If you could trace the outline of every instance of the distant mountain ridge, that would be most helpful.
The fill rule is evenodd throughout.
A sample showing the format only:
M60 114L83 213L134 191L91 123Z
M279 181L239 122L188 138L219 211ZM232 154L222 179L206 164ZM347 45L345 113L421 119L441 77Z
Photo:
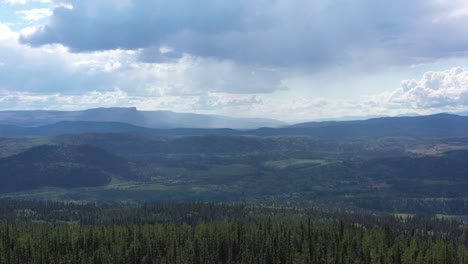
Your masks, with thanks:
M277 127L286 125L286 123L277 120L256 118L238 118L216 115L207 115L187 113L177 113L169 111L140 111L133 107L126 108L100 108L77 111L47 111L41 110L35 111L0 111L0 125L11 125L27 127L34 127L47 125L65 121L113 122L127 123L132 125L151 128L221 128L252 129L262 127Z
M23 127L8 125L0 125L0 137L28 137L51 136L66 134L99 133L147 133L165 136L187 136L210 135L241 135L264 136L311 136L321 138L382 137L390 136L433 137L468 137L468 117L449 114L438 114L426 116L398 117L387 117L355 121L335 121L303 123L287 127L275 128L266 127L248 130L243 130L224 128L213 129L207 128L184 128L158 129L132 125L127 123L115 122L73 121L67 121L36 127Z
M343 120L321 121L316 121L306 122L295 124L288 127L293 128L302 128L321 127L325 127L339 125L345 125L368 124L375 124L379 123L383 124L388 122L391 123L404 123L410 121L421 121L428 122L426 121L444 120L448 121L450 119L459 121L465 116L456 114L442 113L437 114L423 116L419 115L409 115L392 117L382 116L372 118L351 120Z
M9 125L0 125L0 136L7 137L29 137L52 136L66 134L98 133L113 133L136 132L152 132L153 129L135 126L130 124L117 122L104 122L82 121L64 121L60 122L36 127L25 127Z

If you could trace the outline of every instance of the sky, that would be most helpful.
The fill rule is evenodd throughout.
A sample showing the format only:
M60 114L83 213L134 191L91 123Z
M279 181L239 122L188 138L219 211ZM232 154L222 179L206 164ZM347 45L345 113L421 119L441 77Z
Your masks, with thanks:
M291 122L352 116L423 114L468 111L468 0L318 0L314 1L300 0L85 0L0 0L0 110L30 110L34 109L75 110L99 107L136 107L140 110L163 110L244 117L273 118Z

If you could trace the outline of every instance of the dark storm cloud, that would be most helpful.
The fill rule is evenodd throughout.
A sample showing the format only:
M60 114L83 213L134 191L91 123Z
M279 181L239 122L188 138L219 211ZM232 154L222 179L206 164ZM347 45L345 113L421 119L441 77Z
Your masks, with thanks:
M242 21L237 19L243 12L241 3L236 1L231 4L225 4L225 1L213 1L209 0L191 1L178 0L164 1L141 0L137 1L116 1L106 0L98 1L78 0L69 2L73 7L72 9L62 6L56 8L48 24L40 28L35 34L20 38L22 42L37 46L52 43L61 43L78 52L83 51L105 50L110 49L136 49L163 42L166 36L185 30L203 33L215 33L237 29L241 27Z
M405 0L323 0L319 1L287 0L253 0L249 1L193 0L161 0L115 1L78 0L69 2L74 8L57 7L49 22L31 34L21 36L20 42L35 46L59 42L76 52L116 49L142 49L140 60L147 62L157 62L176 59L184 53L257 65L292 66L313 66L340 65L348 63L367 63L371 66L378 64L408 64L461 54L468 49L468 37L459 34L468 21L466 16L454 16L450 13L458 8L459 1L450 2L435 0L424 1L420 0L409 1ZM170 46L174 51L170 53L158 53L160 46Z

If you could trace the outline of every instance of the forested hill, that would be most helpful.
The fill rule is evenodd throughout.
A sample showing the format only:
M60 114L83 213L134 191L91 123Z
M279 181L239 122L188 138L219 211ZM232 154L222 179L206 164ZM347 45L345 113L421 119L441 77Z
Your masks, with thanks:
M241 130L222 128L217 129L199 128L189 128L155 129L116 122L67 121L35 127L23 127L8 125L0 125L0 137L28 137L51 136L66 134L97 133L109 133L138 132L169 136L217 135L244 135L267 136L302 135L323 138L348 138L371 137L400 136L406 136L430 138L457 137L468 137L468 117L446 114L436 114L438 115L407 117L392 117L378 118L361 121L321 122L304 123L288 127L276 128L267 127L250 130Z
M48 146L46 145L32 148L19 154L9 157L0 160L0 191L16 191L34 189L47 186L52 187L63 187L67 188L84 187L101 186L109 183L113 175L118 175L125 174L128 170L125 161L103 150L96 147L83 145L79 146L64 145L60 146Z

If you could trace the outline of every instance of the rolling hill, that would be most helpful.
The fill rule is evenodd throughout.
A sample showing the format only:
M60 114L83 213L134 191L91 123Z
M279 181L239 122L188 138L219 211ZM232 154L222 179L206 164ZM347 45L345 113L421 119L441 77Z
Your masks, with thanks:
M120 176L130 172L125 161L103 150L96 147L83 145L79 146L64 145L56 146L45 145L32 148L16 155L0 159L0 183L0 192L6 192L36 189L42 187L60 187L64 188L93 187L100 186L108 184L113 176Z

